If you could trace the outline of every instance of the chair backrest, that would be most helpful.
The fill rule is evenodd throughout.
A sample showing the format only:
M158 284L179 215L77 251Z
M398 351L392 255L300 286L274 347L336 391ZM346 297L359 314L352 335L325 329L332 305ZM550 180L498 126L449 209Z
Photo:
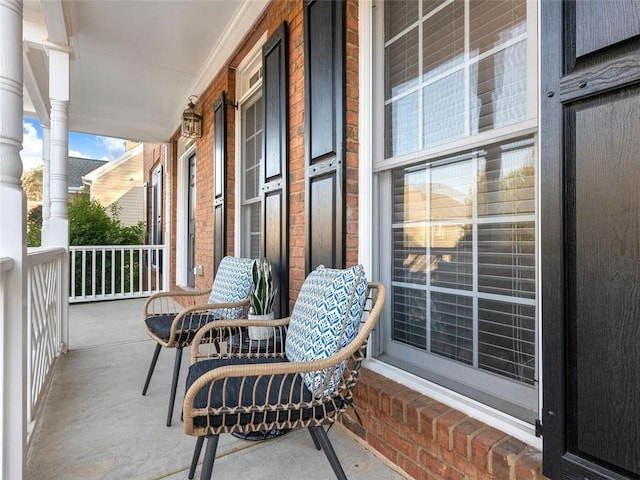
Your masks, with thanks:
M242 258L226 256L221 261L215 276L208 303L233 303L241 301L245 299L249 296L252 286L252 268L254 261L253 259ZM224 309L224 312L214 310L210 312L211 315L229 319L246 318L247 308L241 309Z
M367 282L362 266L358 265L344 270L329 269L321 266L309 274L302 286L291 315L285 345L286 356L291 361L307 361L320 360L331 356L352 341L357 335L367 293ZM312 392L326 394L334 389L344 368L344 363L333 372L324 371L305 375L305 383Z

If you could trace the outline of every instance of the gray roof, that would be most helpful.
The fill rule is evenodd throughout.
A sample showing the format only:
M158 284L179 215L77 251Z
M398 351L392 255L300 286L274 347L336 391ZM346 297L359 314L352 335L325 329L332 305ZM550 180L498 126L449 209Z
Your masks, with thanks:
M69 157L68 160L68 187L70 188L78 189L83 187L82 177L105 164L107 161L83 158Z

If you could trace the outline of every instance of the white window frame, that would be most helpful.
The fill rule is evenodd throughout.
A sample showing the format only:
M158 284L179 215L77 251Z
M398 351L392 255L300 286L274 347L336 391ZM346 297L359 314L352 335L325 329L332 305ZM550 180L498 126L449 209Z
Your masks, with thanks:
M375 102L374 76L382 78L382 70L374 68L383 65L384 49L373 44L381 39L374 36L375 21L381 22L381 16L375 12L384 12L383 0L360 0L359 5L359 161L359 260L371 274L372 278L381 278L380 263L374 263L374 252L385 251L380 239L380 217L391 217L391 205L380 198L379 172L419 159L423 161L457 152L463 147L471 149L484 144L504 141L521 136L536 133L538 129L537 123L539 79L539 3L535 0L527 0L527 32L536 35L536 40L527 44L528 63L527 68L528 88L526 120L518 124L449 143L427 150L388 160L384 160L384 122L372 120L384 118L384 102ZM376 372L488 424L537 448L542 449L542 439L535 436L534 426L510 415L382 361L372 358L380 349L376 338L371 338L371 348L367 349L367 367ZM537 369L540 373L542 323L540 317L540 299L538 298L536 310L537 345L536 352ZM537 174L536 179L536 235L539 239L540 188ZM540 247L537 241L536 262L536 273L538 297L540 291ZM542 405L542 380L539 376L538 390L539 410ZM535 170L539 172L540 161L538 156ZM535 140L537 152L537 138L536 134Z
M252 86L249 85L249 81L262 67L262 48L268 37L265 31L254 46L240 63L236 71L236 97L238 105L236 112L235 150L236 154L235 163L235 176L238 188L238 193L235 197L235 218L234 251L240 254L242 246L242 236L244 233L244 227L242 219L242 200L244 196L243 154L242 135L242 105L254 95L258 90L262 88L262 80Z
M176 285L186 289L188 279L186 269L188 261L187 257L188 253L187 245L188 223L188 176L189 158L194 154L196 147L195 140L190 144L181 144L178 149L183 151L178 157L177 166L176 231Z

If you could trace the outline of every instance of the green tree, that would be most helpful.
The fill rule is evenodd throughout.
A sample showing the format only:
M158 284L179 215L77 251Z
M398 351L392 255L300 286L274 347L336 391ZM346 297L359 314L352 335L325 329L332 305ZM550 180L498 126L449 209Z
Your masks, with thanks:
M38 205L30 210L27 217L27 247L37 247L41 245L42 214L42 205Z
M43 178L43 165L40 165L32 169L25 171L22 176L22 185L28 200L38 201L42 200Z

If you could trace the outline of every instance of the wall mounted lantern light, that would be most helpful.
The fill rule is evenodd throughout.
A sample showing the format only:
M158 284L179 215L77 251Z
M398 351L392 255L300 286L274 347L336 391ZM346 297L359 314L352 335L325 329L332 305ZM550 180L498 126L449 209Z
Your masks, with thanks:
M189 138L200 138L202 135L202 128L203 116L196 111L192 98L198 99L196 95L191 95L189 98L188 108L184 110L182 117L182 136Z

